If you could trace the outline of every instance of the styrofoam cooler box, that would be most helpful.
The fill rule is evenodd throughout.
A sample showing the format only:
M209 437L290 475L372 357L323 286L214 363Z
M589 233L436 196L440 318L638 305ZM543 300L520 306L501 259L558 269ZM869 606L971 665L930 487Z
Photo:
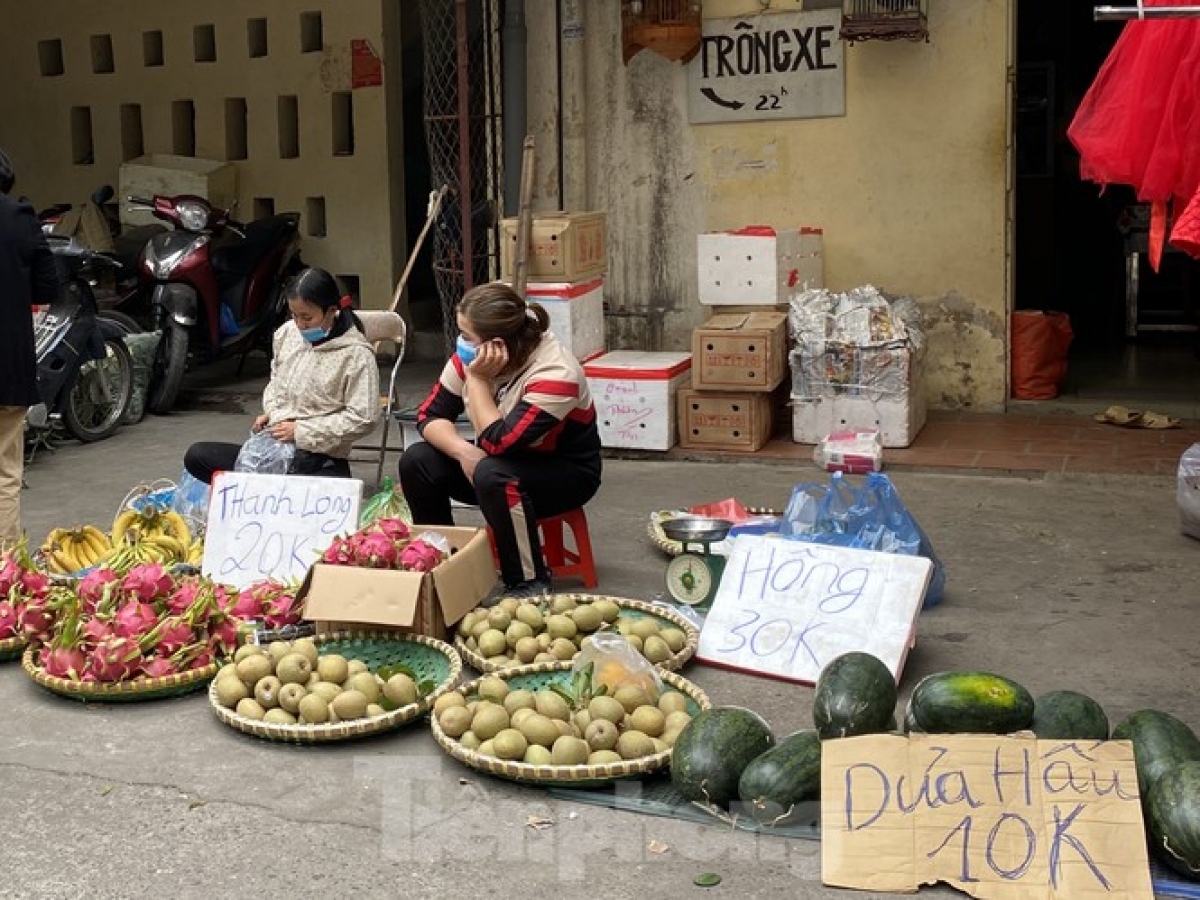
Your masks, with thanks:
M120 164L119 173L119 219L124 226L136 226L160 222L150 212L130 209L125 199L131 195L149 198L156 194L172 196L184 194L196 195L223 209L230 209L237 199L237 170L234 164L220 161L166 154L149 154Z
M589 280L577 282L560 282L528 283L526 289L526 301L537 302L547 310L550 320L550 330L566 348L580 361L586 361L604 351L606 341L603 300L605 279L601 276Z
M667 451L677 442L676 395L680 389L690 384L691 354L686 352L613 351L597 357L584 365L597 416L599 431L603 447Z
M829 395L808 397L792 397L793 427L793 439L795 443L817 444L829 434L837 431L879 429L884 448L901 448L910 446L926 422L927 405L922 382L919 378L910 385L908 391L901 395L887 395L878 397Z
M735 231L704 233L697 237L699 303L706 305L761 305L774 306L787 303L793 290L823 287L823 231L817 228L777 229L767 226L752 226Z

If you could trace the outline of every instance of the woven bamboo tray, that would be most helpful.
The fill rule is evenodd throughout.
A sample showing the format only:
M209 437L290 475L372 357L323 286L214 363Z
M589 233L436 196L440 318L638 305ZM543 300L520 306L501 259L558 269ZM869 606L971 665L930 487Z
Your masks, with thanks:
M676 671L692 658L698 648L699 630L693 623L678 613L663 606L633 599L589 594L558 594L539 600L522 601L531 603L544 604L555 596L566 596L579 603L585 603L608 599L621 607L621 618L636 619L650 617L669 624L683 631L687 638L686 645L668 659L655 665L661 670ZM532 665L515 662L509 666L499 666L468 647L464 638L456 632L454 640L455 648L472 668L484 673L522 669Z
M298 744L326 743L357 738L399 729L427 712L439 696L453 689L461 678L462 662L455 650L444 642L421 635L364 631L349 631L317 636L314 640L321 655L335 653L367 663L373 672L381 666L401 664L413 670L418 681L433 681L436 688L417 702L387 712L383 715L334 723L304 724L278 724L247 718L219 704L214 684L209 687L209 702L219 719L233 728L260 738Z
M7 639L0 640L0 661L8 661L21 658L27 645L26 639L22 636L15 636Z
M35 649L27 648L22 657L22 668L40 686L58 695L85 702L114 703L159 699L187 694L203 688L215 675L219 667L215 662L208 666L161 678L140 678L116 683L82 682L47 675L35 662Z
M651 541L660 551L669 556L676 556L683 552L683 546L681 542L673 540L667 537L661 526L662 521L686 516L693 515L685 510L659 510L650 513L647 528L647 533ZM781 512L775 509L759 507L747 507L748 512L755 516L781 516Z
M470 768L516 782L567 787L595 787L657 771L670 764L671 751L612 764L562 766L538 765L486 756L465 747L457 740L446 735L438 722L435 714L430 717L433 735L441 747L450 755ZM503 679L514 689L539 690L553 685L568 686L572 677L572 666L569 662L528 665L518 670L506 670L491 676ZM712 707L709 698L699 687L673 672L660 671L659 675L665 686L685 694L689 698L688 709L693 715ZM459 692L468 697L477 691L481 678L458 688Z

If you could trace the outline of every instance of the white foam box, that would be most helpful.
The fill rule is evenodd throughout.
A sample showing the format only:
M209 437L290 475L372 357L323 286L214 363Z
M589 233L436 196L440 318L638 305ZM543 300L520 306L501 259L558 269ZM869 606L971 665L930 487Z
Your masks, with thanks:
M679 390L690 385L691 354L686 352L613 351L595 358L584 365L597 416L599 431L603 447L665 451L674 446L677 440L676 398Z
M526 289L526 300L540 304L547 310L550 320L550 330L566 348L580 361L586 361L602 353L605 349L606 339L604 313L604 276L599 276L585 281L528 283Z
M697 239L698 296L700 304L714 306L776 306L787 303L793 290L823 287L823 231L817 228L775 229L769 226L752 226L736 231L701 233Z
M918 376L910 383L907 392L878 397L825 395L805 397L792 396L793 438L795 443L818 444L829 434L842 431L863 431L878 428L884 448L905 448L913 442L926 422L927 406L922 379Z
M154 194L169 196L188 194L200 196L221 209L229 209L237 199L237 170L233 164L212 160L164 154L149 154L121 164L119 171L119 218L123 225L134 226L160 222L149 212L129 209L127 199L130 195L152 198Z

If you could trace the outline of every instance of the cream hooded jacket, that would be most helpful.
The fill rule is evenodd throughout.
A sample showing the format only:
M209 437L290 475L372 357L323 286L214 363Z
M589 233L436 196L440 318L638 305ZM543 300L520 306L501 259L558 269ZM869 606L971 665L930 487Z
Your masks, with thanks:
M378 367L373 349L359 330L352 327L342 334L315 347L304 340L294 322L288 321L274 333L271 375L263 396L263 406L271 424L288 420L295 420L295 443L298 449L347 459L354 444L376 426L380 411Z

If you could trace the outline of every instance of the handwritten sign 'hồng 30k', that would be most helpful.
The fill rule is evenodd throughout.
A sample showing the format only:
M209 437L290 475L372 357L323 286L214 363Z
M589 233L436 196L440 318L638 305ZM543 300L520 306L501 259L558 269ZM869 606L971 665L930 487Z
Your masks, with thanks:
M1123 898L1153 898L1132 747L1128 742L1069 742L1013 736L969 735L872 735L824 742L822 746L822 881L833 886L879 891L915 891L921 885L942 881L980 898Z
M241 588L271 577L278 581L299 581L336 536L356 530L363 482L353 479L222 472L214 478L210 497L202 572L215 581Z
M898 681L907 651L912 644L916 621L932 571L932 563L925 558L814 544L770 536L742 535L735 539L714 602L702 628L697 658L708 663L804 683L815 683L824 666L850 650L871 653L886 664Z

